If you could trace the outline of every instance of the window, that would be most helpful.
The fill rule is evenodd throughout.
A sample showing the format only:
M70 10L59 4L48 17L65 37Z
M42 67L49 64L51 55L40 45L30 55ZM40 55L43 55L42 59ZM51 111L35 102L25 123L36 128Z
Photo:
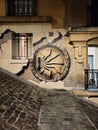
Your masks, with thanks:
M31 47L32 39L32 34L31 33L29 34L15 34L13 35L12 44L12 59L26 59L30 58Z
M89 69L94 69L94 56L92 55L88 55L88 59Z
M36 0L7 0L8 2L7 1L8 5L8 16L35 16L36 14Z

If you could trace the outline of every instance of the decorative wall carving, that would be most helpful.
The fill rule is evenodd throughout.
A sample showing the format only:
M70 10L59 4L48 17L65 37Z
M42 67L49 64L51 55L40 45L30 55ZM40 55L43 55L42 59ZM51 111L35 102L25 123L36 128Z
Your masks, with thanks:
M42 37L37 41L33 43L34 53L33 58L31 64L31 70L34 76L41 81L56 81L61 80L66 77L69 71L70 67L70 58L68 53L64 46L61 46L63 45L59 43L64 41L62 40L63 34L62 36L61 32L46 32L48 33L44 33L46 34L42 36L44 37Z
M70 64L70 58L66 49L51 45L46 45L42 47L35 51L33 60L32 61L31 65L31 69L36 78L40 80L44 80L47 81L47 80L52 81L57 81L62 79L67 76L68 72L69 72Z
M72 43L74 50L74 57L77 63L81 63L85 62L85 56L86 44L83 44L83 41L82 43L80 42L74 42Z

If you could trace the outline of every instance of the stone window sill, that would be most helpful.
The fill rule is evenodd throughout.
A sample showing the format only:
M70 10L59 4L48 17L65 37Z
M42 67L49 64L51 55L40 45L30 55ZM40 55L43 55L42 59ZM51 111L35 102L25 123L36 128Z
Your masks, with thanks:
M26 64L28 61L28 59L11 59L10 62L10 64Z
M37 16L33 17L29 16L31 17L27 16L1 16L0 19L0 23L4 23L2 24L7 23L40 23L38 22L43 23L51 23L52 19L51 21L51 17L47 16Z

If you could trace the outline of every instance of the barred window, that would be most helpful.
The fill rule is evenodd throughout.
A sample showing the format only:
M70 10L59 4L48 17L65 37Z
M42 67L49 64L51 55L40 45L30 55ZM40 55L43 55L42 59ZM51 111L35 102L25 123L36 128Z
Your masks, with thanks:
M8 16L35 16L36 14L36 0L8 0Z
M32 34L30 33L28 34L17 34L13 35L12 44L12 59L26 59L30 58L31 47L32 39Z

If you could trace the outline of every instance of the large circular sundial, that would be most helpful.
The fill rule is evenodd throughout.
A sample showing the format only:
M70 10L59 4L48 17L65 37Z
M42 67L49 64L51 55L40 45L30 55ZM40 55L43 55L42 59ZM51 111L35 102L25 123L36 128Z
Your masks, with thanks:
M37 79L45 81L57 81L63 79L68 73L70 66L70 58L66 49L57 47L58 46L47 45L45 46L44 46L40 48L35 51L34 56L31 67L33 73Z

